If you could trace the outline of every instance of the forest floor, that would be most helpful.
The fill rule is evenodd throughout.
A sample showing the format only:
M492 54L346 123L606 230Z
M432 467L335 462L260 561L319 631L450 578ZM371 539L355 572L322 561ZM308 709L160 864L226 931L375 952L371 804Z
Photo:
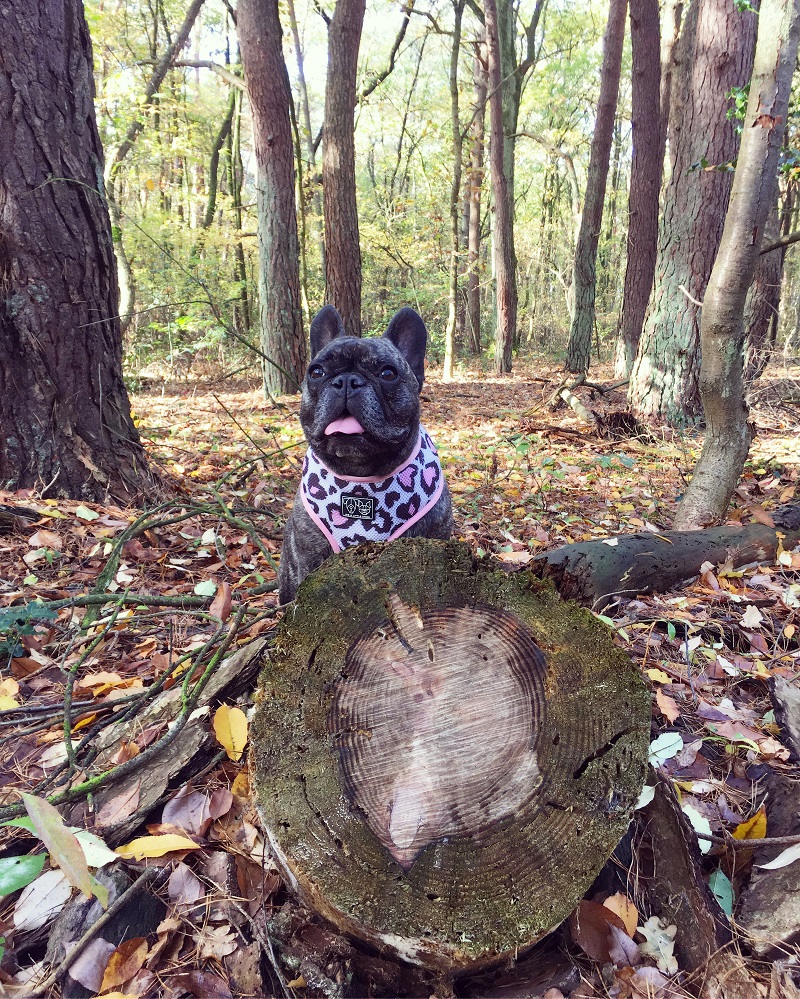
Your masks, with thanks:
M13 817L21 791L55 799L68 823L90 829L127 859L119 887L165 869L157 912L110 942L90 926L80 958L69 951L87 928L64 853L64 830L29 797L26 818L0 828L0 938L5 937L0 988L32 987L55 968L63 995L185 996L446 994L446 986L430 977L404 978L389 961L362 953L292 906L275 872L263 863L263 840L250 798L236 705L248 710L252 691L231 689L211 719L200 692L185 683L221 644L239 650L268 635L280 617L274 585L282 528L296 489L304 450L295 397L272 403L251 383L184 381L164 384L133 397L134 416L149 453L175 488L177 498L150 512L0 493L6 511L0 545L0 816ZM572 542L668 528L702 441L697 433L654 432L615 439L600 433L625 406L624 390L603 394L583 386L576 393L602 421L589 427L564 405L554 412L546 404L563 375L556 366L528 363L504 378L472 372L447 385L432 370L423 391L423 421L437 444L455 505L455 536L513 568L526 566L537 553ZM771 835L764 804L771 776L800 777L770 694L778 677L794 684L800 672L800 550L743 570L711 565L678 590L619 601L604 611L619 643L640 666L653 694L653 734L679 733L678 749L655 762L678 790L682 810L696 830L758 839ZM580 932L559 931L549 952L552 974L543 977L541 960L499 977L456 983L456 994L520 996L669 996L697 992L700 972L667 956L649 957L641 934L624 956L595 951ZM757 436L729 514L729 524L770 523L772 509L800 501L800 366L771 367L753 398ZM183 691L181 725L205 728L195 743L174 752L178 763L148 799L152 769L121 785L97 773L136 773L136 756L148 761L170 732L166 719L144 715L170 687ZM774 954L738 938L749 993L775 999L794 988L795 937L776 924ZM731 863L726 847L709 843L697 869L729 913L752 876L753 851ZM800 892L800 874L785 866L779 890ZM109 856L94 853L88 863L102 883ZM168 790L185 783L187 772L194 775L182 794L163 805ZM9 517L7 506L26 507L29 518ZM263 961L269 966L273 992L261 982ZM30 601L44 602L43 611L20 613ZM600 368L591 380L610 383L610 371ZM37 994L58 994L52 977Z

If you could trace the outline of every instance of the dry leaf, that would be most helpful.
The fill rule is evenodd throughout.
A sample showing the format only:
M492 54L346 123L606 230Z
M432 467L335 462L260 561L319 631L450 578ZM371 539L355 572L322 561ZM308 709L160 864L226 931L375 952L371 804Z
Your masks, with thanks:
M143 966L148 955L148 945L145 938L138 937L129 939L120 944L110 956L103 978L100 990L102 992L123 984L135 976Z
M628 936L633 937L639 920L639 914L635 904L623 893L619 892L604 900L603 905L619 916L623 923Z
M748 819L737 826L733 833L733 837L740 840L765 838L767 831L767 820L766 811L764 805Z
M677 702L663 691L663 688L659 687L656 692L656 702L660 711L671 724L680 716L681 712Z
M217 739L226 751L229 758L235 762L239 760L246 745L248 737L248 724L246 716L241 709L223 704L217 710L214 715L213 722L214 731Z
M187 837L174 834L147 836L137 838L127 844L117 848L115 852L123 858L140 860L150 858L158 858L172 852L201 849L199 845Z

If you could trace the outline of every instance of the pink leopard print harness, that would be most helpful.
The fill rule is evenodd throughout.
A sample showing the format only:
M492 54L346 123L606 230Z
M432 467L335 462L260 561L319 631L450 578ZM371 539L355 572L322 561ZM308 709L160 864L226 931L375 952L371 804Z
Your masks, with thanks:
M435 446L424 428L420 427L420 435L416 449L405 463L385 477L349 478L337 475L327 468L309 447L304 461L301 484L301 496L306 511L329 542L334 552L369 541L387 541L397 539L433 507L440 496L444 485L444 476Z

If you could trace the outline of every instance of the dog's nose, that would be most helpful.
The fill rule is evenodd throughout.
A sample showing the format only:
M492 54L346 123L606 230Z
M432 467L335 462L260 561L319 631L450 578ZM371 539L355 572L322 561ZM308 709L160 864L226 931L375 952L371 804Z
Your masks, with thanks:
M331 383L334 388L340 391L344 390L348 393L354 393L364 388L366 384L365 379L356 373L349 373L340 375L333 379Z

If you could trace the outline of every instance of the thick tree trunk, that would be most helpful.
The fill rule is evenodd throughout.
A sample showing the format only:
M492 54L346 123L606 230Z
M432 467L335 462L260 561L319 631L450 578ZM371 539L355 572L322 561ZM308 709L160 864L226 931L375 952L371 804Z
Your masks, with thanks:
M0 400L0 489L30 488L44 495L131 503L154 493L122 378L121 332L117 315L117 286L109 218L103 190L103 155L95 121L91 43L80 0L54 0L46 4L5 6L0 51L0 150Z
M338 0L328 28L328 63L323 134L323 194L326 256L325 263L326 301L337 309L342 318L348 335L361 336L361 261L356 198L354 124L357 64L366 0Z
M475 53L473 63L473 75L474 97L473 118L469 130L471 145L468 185L469 206L468 243L467 319L471 351L477 357L481 352L481 302L480 279L481 243L481 194L484 176L484 151L485 109L487 90L485 36L475 41Z
M607 177L619 86L627 0L611 0L605 39L597 113L591 149L581 225L575 252L573 276L574 309L565 364L567 371L585 374L589 366L595 319L596 263L598 241L601 228Z
M498 33L497 6L495 0L486 0L485 9L488 61L488 76L490 127L490 157L494 211L494 264L497 306L497 321L495 337L495 369L497 373L510 373L512 365L512 350L516 332L517 304L512 220L513 216L513 205L506 168L502 98L501 54Z
M701 334L702 360L699 380L707 429L703 449L676 516L675 527L681 529L701 527L718 522L724 514L743 467L753 435L744 390L743 363L745 339L744 309L748 288L752 282L768 213L775 195L776 175L800 33L800 0L763 0L758 14L758 39L747 109L734 183L719 251L704 299Z
M302 584L291 614L285 616L270 657L253 732L256 796L273 851L290 885L339 928L404 959L449 971L493 963L530 944L561 922L587 889L626 828L645 776L651 701L635 667L612 643L610 634L591 614L560 601L552 590L525 573L510 575L476 559L466 544L416 539L388 545L362 545L336 557Z
M657 247L659 198L666 136L662 126L660 111L660 33L658 0L630 0L630 17L632 52L632 154L629 191L629 219L627 243L627 256L620 332L615 375L621 379L627 378L630 373L637 351L654 277Z
M734 87L743 87L749 81L758 15L748 11L738 12L729 0L691 0L675 50L669 131L671 170L661 221L653 296L631 376L629 403L639 419L661 418L676 426L697 421L702 415L699 389L700 307L718 248L732 183L732 172L724 167L736 159L738 143L734 122L726 119L728 103L725 95Z
M458 67L461 47L461 27L465 0L454 0L454 26L450 65L451 129L453 145L453 166L450 197L450 235L451 239L448 290L448 319L445 334L445 350L442 375L444 381L452 381L458 301L461 215L461 203L463 140L459 111Z
M294 148L290 115L291 94L282 49L282 34L277 0L240 0L238 8L238 31L253 123L253 135L257 168L257 192L259 247L259 285L264 387L268 393L282 394L298 391L308 359L306 337L303 330L300 298L299 249L295 202Z

